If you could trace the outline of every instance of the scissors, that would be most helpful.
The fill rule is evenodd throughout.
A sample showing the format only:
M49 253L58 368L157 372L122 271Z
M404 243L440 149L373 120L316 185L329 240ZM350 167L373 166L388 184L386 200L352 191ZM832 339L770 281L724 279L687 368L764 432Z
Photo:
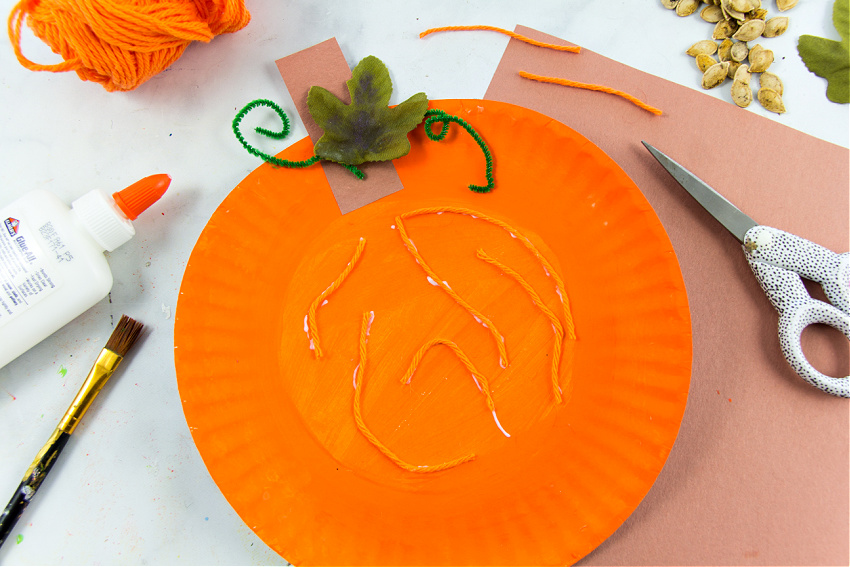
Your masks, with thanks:
M850 253L838 254L801 237L773 228L758 224L721 195L685 168L646 142L642 142L663 167L711 214L742 243L745 257L766 295L779 313L779 336L781 348L788 363L806 381L827 393L845 398L850 397L850 376L839 378L827 376L814 368L805 357L801 347L801 336L805 327L819 322L839 330L850 340ZM803 284L802 277L820 283L830 303L813 298Z

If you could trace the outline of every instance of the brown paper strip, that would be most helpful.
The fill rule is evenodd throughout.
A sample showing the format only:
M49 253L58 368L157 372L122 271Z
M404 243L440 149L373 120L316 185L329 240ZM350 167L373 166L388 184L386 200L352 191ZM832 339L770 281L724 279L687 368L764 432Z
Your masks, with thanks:
M324 87L345 102L349 102L350 98L345 82L351 77L351 71L335 38L326 41L275 61L277 66L311 139L315 143L324 132L313 120L307 108L307 97L310 87L317 85ZM403 188L392 162L367 163L359 166L366 176L364 180L359 180L343 167L332 162L322 162L323 169L342 214L355 210Z

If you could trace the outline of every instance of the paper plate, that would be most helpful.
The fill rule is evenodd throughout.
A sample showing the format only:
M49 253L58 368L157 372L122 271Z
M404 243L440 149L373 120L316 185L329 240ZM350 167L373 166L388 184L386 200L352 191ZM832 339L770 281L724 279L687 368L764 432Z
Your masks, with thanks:
M568 127L530 110L497 102L444 100L431 104L468 121L489 144L495 159L496 190L489 194L472 193L466 185L484 183L484 156L469 135L455 124L444 142L428 141L420 127L411 136L411 154L394 162L405 189L343 216L339 212L321 168L291 170L262 165L235 188L210 219L191 256L181 288L175 331L175 363L186 420L210 474L241 518L271 547L293 564L563 564L576 562L613 533L638 505L658 475L675 440L687 398L691 365L691 329L686 293L674 252L661 224L636 186L602 151ZM348 265L361 238L367 245L347 278L316 310L317 346L304 330L309 307ZM496 412L492 412L480 383L451 348L437 345L414 362L416 350L435 338L453 341L487 383ZM556 353L556 324L509 272L516 272L564 327L572 316L576 340L564 340ZM354 396L361 396L360 420L378 442L415 470L404 470L367 439L355 419ZM280 154L295 161L313 154L307 138ZM402 242L399 216L422 208L432 212L402 219L419 259ZM435 472L419 470L470 456L475 459ZM552 374L552 357L560 361L556 383L564 401L558 404ZM509 268L493 266L476 256L479 249ZM417 366L409 384L400 380L411 365ZM353 382L361 362L363 373L359 391ZM498 328L508 360L500 360ZM371 325L363 335L364 312ZM451 298L438 279L458 295Z

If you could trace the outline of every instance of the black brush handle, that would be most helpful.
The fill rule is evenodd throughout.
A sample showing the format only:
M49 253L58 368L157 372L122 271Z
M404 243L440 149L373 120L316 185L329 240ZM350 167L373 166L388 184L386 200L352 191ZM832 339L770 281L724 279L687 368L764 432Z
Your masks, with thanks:
M57 429L40 452L17 489L14 495L0 516L0 546L2 546L32 498L46 477L70 437L68 433Z

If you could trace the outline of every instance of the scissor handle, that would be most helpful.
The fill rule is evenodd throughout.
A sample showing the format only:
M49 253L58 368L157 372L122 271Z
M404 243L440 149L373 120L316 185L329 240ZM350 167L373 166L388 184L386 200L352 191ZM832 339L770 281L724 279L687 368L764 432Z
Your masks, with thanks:
M850 253L839 254L801 237L773 228L761 225L752 228L745 234L744 245L749 262L759 261L793 271L801 276L821 284L829 301L840 310L850 316ZM775 297L768 293L772 302L784 300L780 291ZM775 307L781 312L783 307L774 303Z
M836 254L807 240L773 228L759 226L750 229L745 236L745 250L748 261L759 282L773 305L780 312L779 327L780 345L787 361L801 377L811 384L830 394L843 397L850 397L850 375L843 378L830 377L816 370L805 357L801 345L801 336L804 329L811 324L820 323L831 326L844 334L850 341L850 316L845 309L841 309L842 299L846 302L850 280L847 254ZM832 305L812 298L802 281L801 275L821 283L829 299L838 305Z

